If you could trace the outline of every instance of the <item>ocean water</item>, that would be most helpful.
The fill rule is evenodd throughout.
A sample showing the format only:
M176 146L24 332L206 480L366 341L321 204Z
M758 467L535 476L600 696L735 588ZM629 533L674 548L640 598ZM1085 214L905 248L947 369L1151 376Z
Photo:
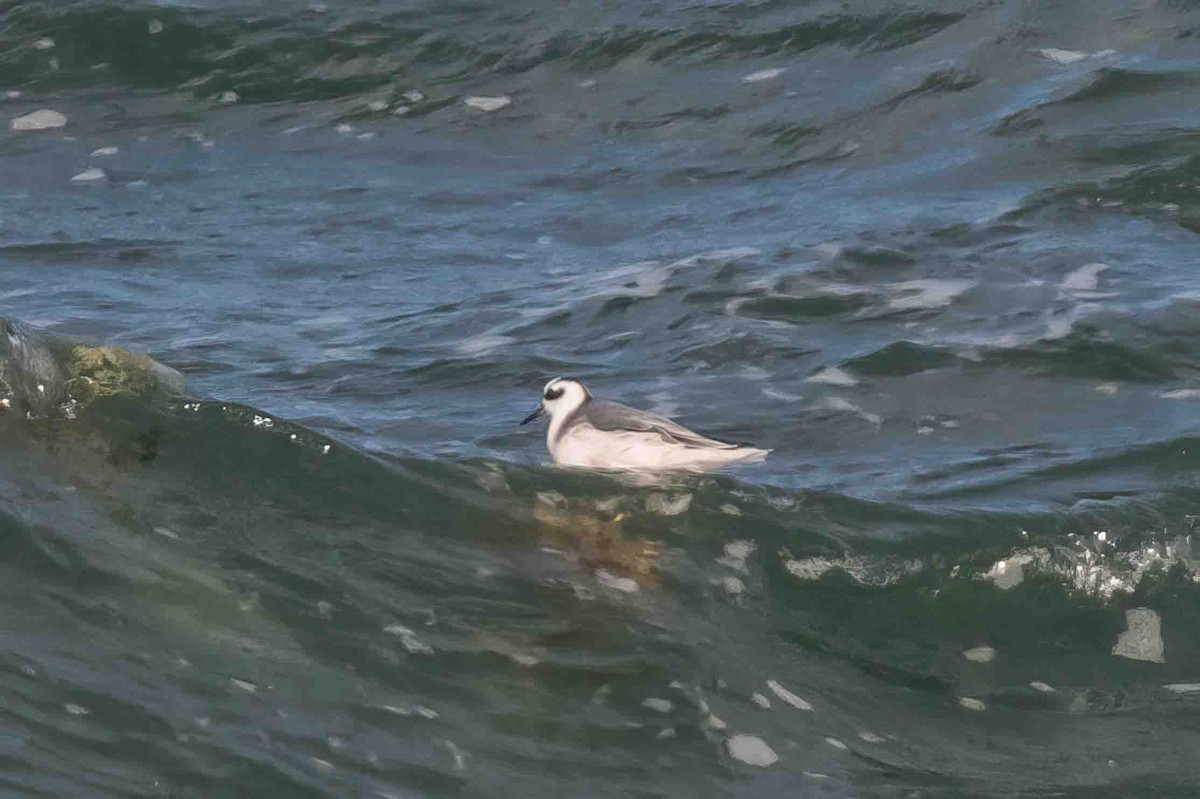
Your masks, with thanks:
M51 394L85 362L106 375L84 400L59 412L0 411L0 794L63 797L1191 796L1200 780L1200 560L1192 539L1200 508L1200 8L1189 2L544 2L197 2L0 3L0 313L13 333L0 347L0 376L13 396L45 379L22 373L17 344L46 353ZM708 434L773 448L770 460L725 474L637 480L550 467L541 431L517 425L557 374L582 378L596 394L669 415Z

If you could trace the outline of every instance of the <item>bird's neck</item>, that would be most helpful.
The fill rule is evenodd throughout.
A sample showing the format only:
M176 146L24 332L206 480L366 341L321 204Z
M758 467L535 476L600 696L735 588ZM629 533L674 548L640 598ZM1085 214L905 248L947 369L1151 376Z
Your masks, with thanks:
M577 416L579 412L586 403L585 402L565 413L551 418L547 430L547 444L548 448L552 453L560 440L568 424Z

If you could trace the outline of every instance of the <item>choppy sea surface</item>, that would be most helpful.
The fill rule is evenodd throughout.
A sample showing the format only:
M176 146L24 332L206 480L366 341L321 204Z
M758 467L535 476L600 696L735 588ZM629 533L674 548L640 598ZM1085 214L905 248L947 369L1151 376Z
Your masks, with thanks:
M61 415L0 414L0 794L16 796L179 797L1188 796L1200 780L1200 562L1192 528L1200 513L1200 8L1189 2L496 2L1 3L0 16L0 314L66 353L80 341L150 355L188 380L168 397L130 379ZM720 475L635 480L550 467L540 431L515 426L556 374L582 378L596 394L667 414L711 435L773 448L767 462Z

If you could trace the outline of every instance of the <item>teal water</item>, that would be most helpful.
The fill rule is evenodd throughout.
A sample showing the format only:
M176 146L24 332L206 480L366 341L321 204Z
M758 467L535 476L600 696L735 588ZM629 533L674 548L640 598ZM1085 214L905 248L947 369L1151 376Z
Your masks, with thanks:
M1184 796L1196 793L1200 593L1192 530L1200 510L1196 235L1200 218L1200 17L1190 3L527 3L0 3L0 312L15 332L0 342L0 391L34 407L0 411L0 792L17 796ZM516 426L555 374L579 376L597 394L658 411L707 433L775 449L769 461L725 474L645 482L551 468L540 432ZM136 376L63 412L16 352L23 341L45 348L51 394L78 366L77 341L146 353L187 379L150 388ZM11 123L42 108L65 114L65 126L33 131Z

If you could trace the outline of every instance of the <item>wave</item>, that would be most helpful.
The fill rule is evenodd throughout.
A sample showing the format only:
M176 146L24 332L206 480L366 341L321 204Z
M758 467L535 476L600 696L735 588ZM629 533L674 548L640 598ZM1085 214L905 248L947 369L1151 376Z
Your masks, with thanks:
M0 82L50 89L114 84L145 89L183 89L206 99L233 90L242 102L313 101L384 91L398 103L416 84L480 79L492 75L525 73L548 64L561 64L571 71L595 71L642 59L654 62L795 54L826 45L886 51L912 45L959 22L965 15L955 12L903 10L864 15L826 14L760 31L732 28L718 12L683 27L664 19L654 28L615 19L595 32L552 26L547 33L544 17L466 4L426 7L367 16L356 9L309 8L295 15L260 13L244 21L217 9L96 5L56 8L52 4L24 3L7 12ZM35 43L52 41L52 53ZM412 114L428 111L409 103Z
M922 509L902 502L872 502L833 492L760 485L723 475L673 478L619 477L483 459L430 459L373 455L245 405L177 395L164 402L130 389L98 396L70 421L0 418L0 535L5 539L5 599L21 610L11 671L24 681L14 714L21 724L49 715L38 728L69 754L86 747L72 732L87 718L134 740L199 740L225 763L262 752L238 737L251 727L272 737L271 755L254 775L223 771L224 786L320 791L330 777L369 782L378 772L365 753L395 749L388 781L417 789L458 789L467 778L456 763L511 763L563 718L588 730L589 746L569 747L570 757L597 773L612 774L606 755L669 726L678 740L676 755L707 763L709 747L746 730L778 743L798 734L786 713L807 713L805 729L885 761L903 750L904 780L914 786L977 779L974 754L962 769L934 769L956 725L941 717L965 711L1104 713L1117 700L1103 686L1123 673L1117 647L1127 610L1138 625L1155 612L1167 670L1128 689L1161 693L1159 683L1186 684L1191 637L1167 603L1196 596L1198 567L1187 539L1195 491L1185 486L1161 496L1092 500L1068 512ZM896 690L938 721L921 740L874 734L882 701ZM1091 466L1091 474L1176 463L1196 442L1182 439ZM509 691L532 680L554 700L541 721L513 708ZM787 662L745 661L745 650L786 646ZM30 628L69 630L52 652L38 646ZM1087 656L1093 684L1080 684L1063 661ZM72 643L87 642L88 674L72 666ZM433 751L398 743L431 735L450 742ZM18 757L8 775L35 774L37 765ZM1132 648L1128 654L1164 657L1159 650Z

